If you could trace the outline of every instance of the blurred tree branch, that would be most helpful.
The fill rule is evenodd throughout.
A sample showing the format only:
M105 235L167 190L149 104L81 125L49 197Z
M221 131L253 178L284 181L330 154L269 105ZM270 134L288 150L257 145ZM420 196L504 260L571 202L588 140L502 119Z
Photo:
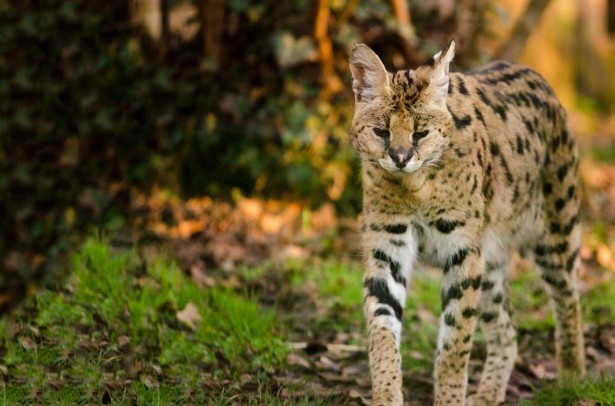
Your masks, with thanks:
M416 63L417 55L417 40L414 27L412 22L407 0L390 0L390 5L393 10L397 23L396 38L399 48L403 55L406 65L412 65Z
M337 22L337 26L340 27L347 23L347 21L354 13L359 3L359 0L349 0L343 10Z
M341 90L343 86L341 81L335 73L333 63L333 47L328 34L328 29L330 17L330 9L329 0L317 0L317 4L316 15L314 23L314 37L318 47L320 58L320 68L321 66L320 78L323 88L321 92L321 98L326 101L332 94Z
M405 0L390 0L391 6L394 12L398 27L398 33L405 43L405 48L408 48L410 51L414 49L416 45L416 37L414 28L411 21L411 17L408 6L408 2Z
M530 0L523 15L519 19L514 27L510 36L505 44L500 49L495 56L499 59L505 59L512 60L517 59L522 52L526 42L532 31L537 25L541 16L550 2L550 0Z

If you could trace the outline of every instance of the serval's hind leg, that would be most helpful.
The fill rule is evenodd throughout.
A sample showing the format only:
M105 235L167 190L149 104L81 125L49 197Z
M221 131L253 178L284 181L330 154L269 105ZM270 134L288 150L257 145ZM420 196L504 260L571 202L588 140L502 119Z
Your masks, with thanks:
M504 401L508 382L512 371L517 354L516 332L512 322L508 304L506 281L509 264L507 260L499 264L487 263L482 285L482 294L479 306L479 322L487 343L487 355L477 393L469 397L467 403L469 405L495 405Z

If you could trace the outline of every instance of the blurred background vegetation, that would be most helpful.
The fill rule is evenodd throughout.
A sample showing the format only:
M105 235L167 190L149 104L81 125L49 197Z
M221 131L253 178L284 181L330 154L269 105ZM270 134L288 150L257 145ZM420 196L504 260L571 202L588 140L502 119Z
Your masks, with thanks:
M587 167L588 187L598 192L586 203L591 217L603 219L602 233L609 233L615 216L613 164L615 160L615 3L610 0L463 0L414 1L392 0L303 0L288 2L269 0L139 0L107 1L69 0L0 0L0 268L0 309L5 310L27 292L32 281L59 281L68 254L87 234L97 230L145 230L152 210L151 196L181 202L197 197L237 204L243 197L292 203L293 219L305 222L304 211L326 206L323 216L353 216L361 210L356 158L345 137L353 107L347 58L350 45L364 41L380 55L390 70L417 66L453 37L458 42L455 68L464 69L501 57L520 60L534 67L550 81L568 109L575 128L588 152L586 158L603 162L607 166ZM163 222L178 222L177 215L157 207L156 218ZM255 213L244 203L244 213ZM206 230L208 220L197 224Z

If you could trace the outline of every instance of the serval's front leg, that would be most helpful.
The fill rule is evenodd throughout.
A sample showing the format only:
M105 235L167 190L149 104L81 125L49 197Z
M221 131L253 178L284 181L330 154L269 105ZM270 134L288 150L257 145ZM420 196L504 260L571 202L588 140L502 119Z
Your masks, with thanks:
M463 405L465 401L467 384L467 369L474 331L477 323L478 305L481 293L481 283L484 270L484 263L479 246L462 246L455 251L448 260L444 270L442 293L442 311L435 366L435 405Z
M402 326L401 321L406 299L407 285L416 253L416 243L411 229L407 223L388 220L376 222L367 216L363 225L363 253L365 258L366 272L364 282L364 292L365 298L364 309L367 322L369 349L369 359L372 384L372 405L399 405L403 404L402 387L401 358L399 349Z

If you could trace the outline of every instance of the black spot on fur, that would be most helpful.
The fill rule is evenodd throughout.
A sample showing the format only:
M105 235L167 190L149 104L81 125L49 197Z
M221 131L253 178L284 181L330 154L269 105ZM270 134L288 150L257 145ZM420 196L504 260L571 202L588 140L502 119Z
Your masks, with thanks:
M564 279L558 278L555 276L547 273L541 275L542 279L548 284L556 288L561 289L565 288L567 285L566 281Z
M483 126L487 127L486 126L486 123L485 123L483 115L481 111L475 106L474 111L476 116L478 120L482 122Z
M407 229L407 225L405 224L393 224L391 225L385 225L383 228L384 231L388 233L395 234L401 234L405 233Z
M469 95L469 93L462 78L460 76L458 79L458 87L459 93L465 95Z
M468 318L475 317L477 314L477 310L476 308L472 308L468 307L463 310L462 315L464 318Z
M473 195L477 188L478 184L477 176L475 174L473 177L473 184L470 193L470 195Z
M465 116L461 118L457 117L449 108L449 111L452 117L456 128L460 130L466 127L471 124L473 118L469 115L465 115Z
M446 309L446 308L448 304L451 300L458 300L463 296L462 291L459 285L452 285L444 294L444 290L442 293L441 302L442 300L442 309Z
M577 215L573 216L568 224L563 228L562 233L565 235L571 234L570 233L578 222L579 221Z
M454 266L461 265L464 261L467 255L469 250L466 248L462 249L461 249L455 253L451 256L450 261L451 266Z
M492 107L495 113L499 115L502 120L506 120L507 119L507 115L505 106L501 105L497 105Z
M514 178L505 159L503 155L500 157L501 164L505 172L505 175L507 180L511 185L514 181Z
M485 291L492 289L494 287L494 283L492 281L486 280L484 281L482 281L482 290Z
M543 194L546 196L552 193L553 189L553 187L551 183L547 182L546 181L543 185Z
M374 315L377 316L392 316L392 314L389 309L385 308L379 308L375 311Z
M444 318L444 321L446 325L453 327L456 325L456 321L454 315L450 313L447 313Z
M523 142L520 136L517 133L516 138L516 150L519 155L523 155L524 153L524 149Z
M406 243L402 240L398 240L392 239L388 241L393 245L398 247L402 247L406 245Z
M574 269L574 265L575 261L579 254L579 249L577 249L567 258L566 265L566 271L570 273Z
M563 181L567 174L569 168L568 165L564 164L559 167L557 171L557 175L560 182Z
M555 208L557 211L561 211L564 207L566 203L564 199L558 198L555 203Z
M480 319L485 322L487 323L491 321L497 317L498 316L494 313L487 312L480 314Z

